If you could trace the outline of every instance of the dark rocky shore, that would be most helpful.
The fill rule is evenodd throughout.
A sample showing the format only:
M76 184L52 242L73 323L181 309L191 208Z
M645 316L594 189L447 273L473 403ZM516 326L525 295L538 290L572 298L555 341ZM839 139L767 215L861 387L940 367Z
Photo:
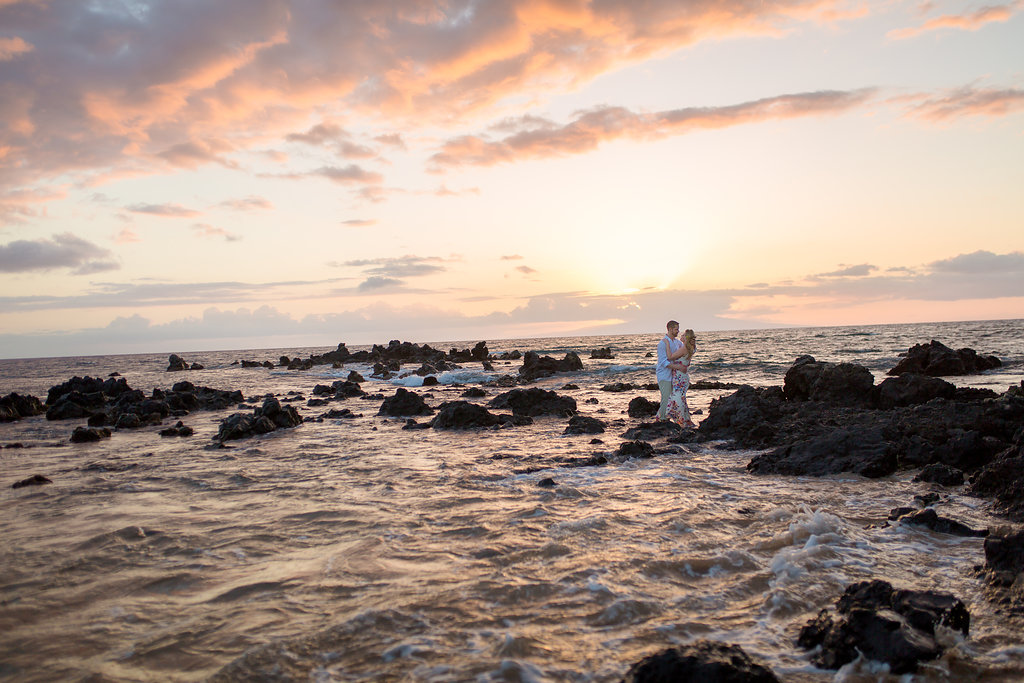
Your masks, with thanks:
M715 442L717 447L760 451L746 466L751 475L821 476L848 472L874 478L920 468L919 479L937 486L962 487L965 492L992 500L996 509L1012 523L1024 523L1024 383L1003 393L955 387L940 376L977 373L999 366L1000 360L968 349L952 350L935 341L914 346L877 386L870 371L856 364L819 362L809 355L797 358L779 388L695 383L693 390L736 389L714 401L697 430L685 430L670 423L640 422L620 434L625 440L611 451L597 438L594 456L543 464L528 471L568 466L598 466L623 458L652 457L686 443ZM492 371L494 361L523 361L517 373L500 377L489 387L509 389L482 403L489 393L471 386L460 400L431 405L418 393L399 387L392 397L364 392L360 375L352 371L347 379L314 387L308 407L353 399L379 401L378 415L406 419L405 429L502 429L522 427L541 415L567 419L566 434L603 434L610 424L596 417L581 415L575 398L527 385L541 378L584 368L577 352L558 360L529 351L492 356L483 341L471 349L443 351L400 341L354 353L340 343L335 351L305 359L280 358L278 362L242 361L242 365L307 369L317 365L370 364L375 378L386 379L413 363L429 387L435 374L475 362ZM113 376L104 380L79 376L51 388L45 400L13 393L0 399L0 422L44 414L48 420L84 420L69 437L74 443L109 438L114 430L159 425L168 417L179 421L159 435L189 437L193 431L180 420L197 410L245 409L222 419L216 445L302 424L305 419L288 403L305 397L243 397L240 391L218 390L178 381L170 390L155 389L148 395ZM963 603L954 596L893 586L880 580L849 586L834 611L824 610L800 632L799 646L813 651L816 665L835 670L860 653L891 665L893 673L914 672L919 663L940 656L943 650L935 634L938 625L968 634L970 617ZM892 511L891 522L922 525L941 533L985 537L985 564L978 567L993 600L1008 613L1024 613L1024 532L1018 526L976 531L943 516L927 502ZM778 681L777 677L737 647L701 641L686 647L666 650L636 663L625 676L627 681L687 680L693 676L708 680ZM642 420L653 415L658 403L639 395L629 403L628 417ZM314 420L357 417L348 408L330 410ZM167 371L201 370L174 355ZM50 484L47 476L39 475L12 484L16 487ZM655 386L608 385L604 391L658 390ZM614 358L610 348L591 351L590 358Z

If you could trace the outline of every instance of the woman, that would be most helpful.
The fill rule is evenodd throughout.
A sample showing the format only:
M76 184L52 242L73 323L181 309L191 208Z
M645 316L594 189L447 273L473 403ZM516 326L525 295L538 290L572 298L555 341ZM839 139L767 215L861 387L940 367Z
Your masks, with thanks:
M672 371L672 393L669 401L667 413L669 419L683 427L694 428L697 426L691 419L688 407L686 394L689 386L689 379L688 370L692 357L696 350L696 342L695 333L691 328L684 331L684 344L682 352L678 359L669 364Z

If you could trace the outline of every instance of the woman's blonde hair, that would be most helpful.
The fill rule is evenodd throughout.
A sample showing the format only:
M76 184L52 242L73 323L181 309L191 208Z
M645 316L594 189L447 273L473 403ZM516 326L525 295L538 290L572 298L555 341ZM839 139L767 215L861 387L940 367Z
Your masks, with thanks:
M694 331L691 329L686 329L684 332L684 337L687 345L696 348L696 339Z

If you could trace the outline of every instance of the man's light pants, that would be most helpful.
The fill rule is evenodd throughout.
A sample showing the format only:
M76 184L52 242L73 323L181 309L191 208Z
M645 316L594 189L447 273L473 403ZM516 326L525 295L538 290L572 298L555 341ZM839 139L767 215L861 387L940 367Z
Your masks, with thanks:
M663 420L667 419L667 408L672 392L672 384L671 380L659 380L658 383L661 395L661 401L658 413L658 419Z

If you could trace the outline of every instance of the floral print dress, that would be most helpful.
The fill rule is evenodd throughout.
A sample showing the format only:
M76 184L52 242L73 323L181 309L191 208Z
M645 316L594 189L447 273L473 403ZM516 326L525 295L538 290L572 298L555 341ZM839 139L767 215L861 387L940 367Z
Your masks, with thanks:
M689 386L689 378L688 371L689 361L686 361L687 370L672 370L672 393L667 408L668 419L684 427L695 427L691 419L688 407L686 394Z

